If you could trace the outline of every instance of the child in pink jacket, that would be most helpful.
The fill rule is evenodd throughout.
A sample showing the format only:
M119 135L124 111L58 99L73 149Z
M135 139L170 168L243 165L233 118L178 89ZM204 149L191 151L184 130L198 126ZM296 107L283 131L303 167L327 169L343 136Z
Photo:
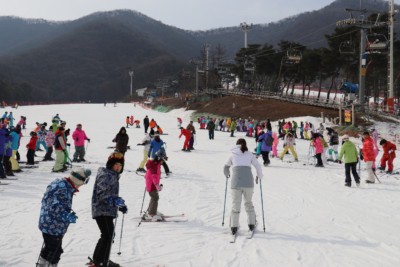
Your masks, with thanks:
M157 214L159 196L158 191L162 191L162 184L160 184L161 168L162 162L163 164L163 159L156 155L153 160L149 159L146 164L146 169L147 169L145 177L146 183L146 190L149 194L151 198L149 204L147 211L142 218L146 220L159 221L163 220L161 216Z
M315 155L317 159L317 164L314 166L317 167L324 167L322 160L322 154L324 151L323 144L318 133L315 133L313 134L312 143L315 148Z

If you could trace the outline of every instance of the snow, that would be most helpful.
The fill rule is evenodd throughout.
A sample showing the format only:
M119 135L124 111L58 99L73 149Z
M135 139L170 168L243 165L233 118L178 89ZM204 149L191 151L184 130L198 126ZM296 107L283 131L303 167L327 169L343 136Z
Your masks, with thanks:
M260 186L256 186L253 198L258 220L257 232L252 240L246 239L247 231L246 214L242 206L240 233L235 244L230 243L229 217L231 200L228 189L225 224L222 228L225 181L223 166L238 137L243 137L245 133L236 133L236 138L231 138L228 133L216 131L214 140L208 140L207 130L197 130L195 149L192 153L181 152L183 140L178 138L177 117L182 117L184 127L189 122L191 113L183 110L175 110L168 113L160 113L129 104L120 104L116 107L100 104L75 104L71 105L25 106L12 110L16 119L21 115L28 116L28 130L23 133L28 136L36 121L49 123L57 112L73 132L77 123L81 123L91 141L88 147L86 158L91 164L77 164L91 169L93 173L89 184L82 187L73 199L73 208L79 217L76 224L71 224L63 241L63 252L59 266L84 266L88 256L92 255L100 233L95 221L91 217L91 198L93 186L98 167L104 166L111 149L106 148L124 123L126 116L131 115L141 120L146 115L156 120L168 135L160 136L167 144L168 164L173 174L162 182L165 188L160 192L159 211L168 215L184 213L189 222L177 223L144 223L137 227L144 189L144 178L128 171L136 170L142 158L142 146L136 146L144 137L144 129L128 128L131 149L126 154L125 170L120 180L120 194L126 201L129 211L125 217L121 247L121 255L116 255L119 250L122 215L118 219L115 242L112 248L111 259L123 266L338 266L400 266L400 203L399 199L400 181L392 176L381 177L382 184L368 185L364 183L366 173L362 166L362 183L360 188L344 186L344 166L332 163L323 168L316 168L309 164L313 160L308 158L309 142L298 139L296 148L299 155L300 163L288 163L292 155L286 155L283 162L271 158L271 165L263 168L265 177L262 181L266 232L264 233L261 207ZM9 181L10 185L0 187L0 228L2 232L0 243L0 266L33 266L36 262L42 243L42 236L37 227L41 199L49 182L63 175L51 173L52 163L42 161L37 169L26 169L17 175L19 180ZM391 137L390 132L399 132L397 124L379 123L377 128L383 136ZM23 137L20 149L21 158L25 160L25 146L29 137ZM309 120L319 124L320 118L290 118L298 121ZM247 138L249 149L256 147L253 139ZM146 193L144 209L148 206L149 197ZM37 152L39 161L45 152ZM395 169L400 163L396 158ZM71 155L75 149L71 145Z

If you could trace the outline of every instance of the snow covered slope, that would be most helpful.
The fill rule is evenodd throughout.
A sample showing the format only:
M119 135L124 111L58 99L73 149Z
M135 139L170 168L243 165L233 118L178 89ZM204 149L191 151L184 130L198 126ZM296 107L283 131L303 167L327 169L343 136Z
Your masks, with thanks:
M266 230L264 234L261 208L260 187L255 188L254 202L258 221L257 232L252 240L246 239L247 227L245 212L242 207L240 234L235 244L229 243L229 231L230 195L228 190L225 226L221 226L224 200L225 178L222 171L225 162L238 137L242 137L245 133L236 133L236 138L231 138L227 132L215 132L215 140L208 140L207 130L197 130L195 149L192 153L181 152L183 139L178 139L177 116L183 117L185 127L190 119L190 113L179 109L165 114L127 104L120 104L116 107L99 104L82 104L21 107L13 112L17 119L21 115L28 116L28 130L23 134L28 136L36 121L50 123L52 116L59 112L62 119L67 121L67 128L74 130L77 123L81 123L91 141L87 149L88 164L76 164L90 168L93 173L91 181L74 196L73 208L79 217L76 224L70 226L63 242L64 251L59 266L82 266L92 254L100 234L95 221L91 217L91 198L94 180L98 167L103 166L112 150L106 148L113 145L111 141L124 123L126 116L133 115L141 121L145 115L156 120L168 135L160 136L167 144L168 163L173 174L162 181L164 188L160 195L159 210L165 214L185 213L188 223L144 223L137 228L144 188L144 178L134 173L142 158L142 146L136 146L144 136L143 128L127 128L131 149L126 154L125 170L120 181L120 195L125 199L129 209L124 221L121 255L117 255L119 248L122 215L118 219L115 242L110 258L124 266L164 266L173 267L200 266L319 266L372 266L400 266L400 181L393 177L381 177L382 184L367 185L363 182L360 188L348 188L344 186L344 166L332 163L324 168L316 168L312 165L313 159L308 157L309 142L298 139L296 147L300 163L290 163L292 155L286 155L284 162L271 158L271 165L263 168L265 177L262 183ZM37 169L28 169L17 175L19 179L6 186L0 186L0 266L34 266L42 244L41 232L37 228L41 199L48 183L63 174L51 173L52 163L42 162ZM20 151L23 160L25 160L27 137L22 139ZM249 149L255 148L254 138L247 138ZM148 205L149 198L146 194L144 208ZM364 181L366 174L363 169L361 176ZM395 168L399 166L400 162L396 159ZM380 129L391 128L381 125ZM45 152L37 152L40 157ZM75 150L71 145L71 153Z

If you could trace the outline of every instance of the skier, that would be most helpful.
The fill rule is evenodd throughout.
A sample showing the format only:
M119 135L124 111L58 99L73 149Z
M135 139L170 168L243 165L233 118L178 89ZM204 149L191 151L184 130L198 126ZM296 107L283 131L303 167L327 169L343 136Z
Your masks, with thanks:
M53 147L55 140L55 135L53 131L53 126L52 124L49 128L49 131L47 131L45 138L46 145L47 149L47 151L44 157L43 161L51 161L55 160L51 157L53 152Z
M158 192L162 190L163 185L160 184L161 168L162 162L165 161L165 156L166 156L163 152L163 150L159 150L156 154L154 158L149 160L146 164L147 171L145 176L146 182L146 190L149 194L151 198L146 212L142 218L143 220L162 221L161 213L157 212L159 196Z
M185 130L182 126L181 129L180 127L181 133L179 137L180 138L183 136L181 135L185 136L185 139L182 151L189 152L190 152L189 145L190 140L191 136L191 134L190 130L186 129Z
M326 129L328 133L329 139L329 148L328 152L329 156L328 161L333 161L333 160L337 161L338 159L338 150L339 140L338 133L334 130L331 128L327 127ZM335 155L335 159L333 159L333 155Z
M117 217L118 210L125 214L128 210L124 200L119 195L119 183L120 175L123 171L124 165L124 155L119 152L113 152L108 158L106 165L106 168L100 167L97 174L92 197L92 218L95 219L101 233L100 239L99 239L93 254L93 262L94 266L98 267L102 266L107 267L119 267L120 265L113 262L109 259L113 238L115 231L115 226L113 223L113 219Z
M212 140L214 139L214 136L215 124L213 120L214 119L210 119L207 124L206 128L208 129L209 135L209 139Z
M368 176L368 177L365 182L368 183L374 183L375 181L375 176L373 168L373 163L375 162L374 143L373 139L370 137L369 132L367 132L367 131L363 133L363 140L362 157L366 164L366 168Z
M356 146L349 140L349 136L347 135L343 135L342 140L342 146L339 155L339 163L341 163L341 160L344 155L345 169L345 176L346 174L345 182L345 186L350 187L351 187L351 181L350 170L352 173L357 186L361 185L360 184L360 179L356 169L358 161L358 152Z
M147 115L146 115L144 119L143 120L144 130L146 134L147 134L147 133L149 126L149 119Z
M140 164L137 170L135 171L145 173L146 171L144 168L145 165L148 159L148 151L150 147L150 144L152 140L153 134L154 136L154 131L150 131L150 133L146 135L142 142L137 144L139 147L140 145L144 146L143 149L143 159Z
M195 126L194 128L193 121L190 121L190 122L186 128L188 130L191 132L191 136L188 147L189 150L194 150L194 141L196 133Z
M8 116L9 126L9 127L13 127L14 125L14 120L15 120L13 116L13 114L11 111Z
M5 154L6 139L6 135L8 131L6 127L7 127L6 124L3 124L0 129L0 178L4 179L6 176L3 162Z
M154 129L155 128L157 124L155 120L152 118L149 124L150 129Z
M245 139L241 138L237 140L236 145L231 151L232 153L225 164L224 169L224 173L227 178L231 177L230 170L231 165L232 167L231 191L232 197L232 208L230 221L230 225L233 236L236 234L239 226L239 220L242 197L243 196L245 203L244 203L247 214L247 219L249 230L254 231L256 224L256 217L252 201L252 197L254 192L254 183L251 168L251 164L255 167L257 172L256 183L258 182L258 179L262 179L263 175L261 167L255 156L251 153L248 150Z
M79 187L87 183L91 174L90 169L76 168L70 174L68 178L59 178L50 183L46 190L42 200L39 222L39 228L42 233L44 241L44 245L40 253L38 267L57 267L60 257L63 252L62 245L62 241L70 223L76 223L77 217L75 213L72 209L72 200L75 193L79 191Z
M126 132L126 131L125 127L121 127L119 132L118 133L112 141L116 143L116 148L115 150L124 154L126 153L128 147L129 137Z
M386 161L388 165L388 167L387 173L389 173L389 174L393 172L393 161L396 157L395 151L397 149L395 145L389 141L382 139L379 144L381 145L384 151L384 153L381 159L380 165L381 166L377 168L383 171L384 171L386 167Z
M84 157L85 155L85 148L84 143L86 139L90 144L90 138L87 137L85 132L86 131L82 130L82 124L78 123L80 124L77 124L76 129L73 133L72 135L73 141L74 139L75 152L73 156L73 162L78 162L85 161Z
M323 147L323 143L319 134L317 133L313 133L311 141L311 144L314 146L315 150L315 156L317 160L317 165L316 163L315 167L324 167L322 159Z
M281 154L280 157L281 160L283 160L283 158L287 151L288 151L289 149L293 156L295 161L298 161L298 159L296 151L294 150L295 140L292 133L290 132L288 132L284 138L284 144L283 142L284 148L284 149Z
M59 126L56 132L55 137L55 141L54 143L56 158L55 164L53 168L53 172L62 172L66 170L67 169L64 165L64 161L66 148L67 143L64 134L64 128L61 126Z
M42 124L36 133L38 139L36 143L35 151L41 151L40 147L41 145L43 146L45 151L47 152L47 148L45 140L45 137L47 133L46 128L46 126Z
M29 142L26 146L27 150L28 148L27 155L27 165L33 165L35 164L34 161L35 152L37 140L38 140L37 133L33 131L31 131L30 134L31 137Z
M21 128L17 126L11 133L10 135L12 136L12 155L10 159L12 167L12 171L15 172L20 172L23 170L21 170L17 160L17 155L19 146L19 142L21 137Z
M129 128L130 122L130 118L128 115L126 118L126 122L125 120L126 124L126 128Z
M10 159L11 159L12 155L12 144L13 138L9 131L7 131L5 135L5 146L4 148L5 150L3 162L4 167L6 176L15 176L12 170L12 167Z
M235 137L234 134L234 133L236 129L237 123L235 119L233 118L230 124L230 130L231 134L230 137Z
M278 153L277 149L279 142L279 138L277 134L275 133L277 132L273 132L272 135L273 139L274 139L272 147L272 157L278 158L276 157L278 157Z
M182 120L179 116L177 119L177 123L179 130L182 124Z
M262 142L261 149L261 153L263 160L263 164L264 166L268 166L270 163L269 154L272 149L273 141L272 133L271 129L267 127L267 132L259 136L258 140ZM271 127L270 123L269 126L270 127Z

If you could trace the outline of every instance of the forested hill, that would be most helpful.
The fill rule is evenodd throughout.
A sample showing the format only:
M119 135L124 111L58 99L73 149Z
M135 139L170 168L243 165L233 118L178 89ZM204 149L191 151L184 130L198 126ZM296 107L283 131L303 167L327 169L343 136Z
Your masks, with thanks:
M133 88L140 88L166 77L178 77L183 68L194 69L188 65L189 59L200 57L202 46L206 43L211 45L211 55L218 45L226 51L225 58L232 59L243 45L243 33L238 26L199 32L188 31L169 26L135 11L125 10L98 12L73 21L55 22L7 17L0 18L0 94L3 99L14 101L28 100L87 101L99 101L123 98L129 91L129 70L135 70ZM338 0L320 10L308 12L273 23L262 25L254 25L248 36L249 44L275 44L282 40L295 41L310 47L320 47L326 44L325 34L332 34L336 21L350 16L343 9L348 8L359 8L360 0ZM380 0L363 0L362 7L369 10L387 10L387 2ZM193 89L194 82L188 82L185 89Z

